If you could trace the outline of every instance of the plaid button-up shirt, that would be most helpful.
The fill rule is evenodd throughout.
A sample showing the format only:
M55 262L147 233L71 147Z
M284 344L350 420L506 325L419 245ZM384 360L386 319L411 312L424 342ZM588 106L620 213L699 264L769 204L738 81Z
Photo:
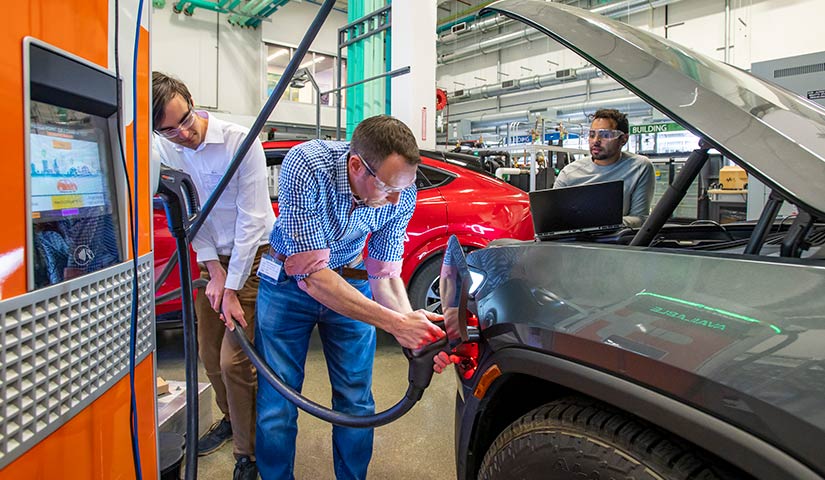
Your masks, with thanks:
M314 140L293 147L283 161L279 179L279 214L270 237L270 243L276 251L288 257L298 254L329 251L328 264L307 272L292 274L297 280L301 280L316 270L327 266L333 269L346 265L357 257L369 235L367 269L373 279L371 265L384 263L401 265L406 229L415 207L416 191L414 186L402 192L397 205L388 204L378 208L360 206L353 208L353 193L349 185L347 173L349 143Z

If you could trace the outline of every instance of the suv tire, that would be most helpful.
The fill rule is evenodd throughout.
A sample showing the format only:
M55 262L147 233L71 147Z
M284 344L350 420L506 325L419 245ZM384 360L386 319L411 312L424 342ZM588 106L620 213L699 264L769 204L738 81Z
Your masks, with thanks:
M568 397L549 403L526 414L507 427L498 437L486 453L477 478L481 480L598 478L694 480L741 478L710 462L696 449L660 430L624 412L592 399L581 397Z

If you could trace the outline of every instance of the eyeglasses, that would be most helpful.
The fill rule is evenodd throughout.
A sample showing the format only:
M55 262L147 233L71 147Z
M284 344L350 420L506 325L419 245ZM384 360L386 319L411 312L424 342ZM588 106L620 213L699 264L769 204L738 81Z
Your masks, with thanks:
M592 129L588 131L588 135L589 139L595 139L597 136L602 139L607 140L611 140L619 137L625 133L619 130L607 129Z
M177 127L170 127L159 130L155 130L156 133L166 139L178 137L183 131L188 130L194 125L196 115L193 109L190 107L187 114Z
M375 184L378 189L388 194L399 193L411 187L415 182L411 182L409 185L402 187L396 187L390 186L385 183L378 178L376 174L373 170L360 154L356 154L361 162L363 164L367 171L374 179Z

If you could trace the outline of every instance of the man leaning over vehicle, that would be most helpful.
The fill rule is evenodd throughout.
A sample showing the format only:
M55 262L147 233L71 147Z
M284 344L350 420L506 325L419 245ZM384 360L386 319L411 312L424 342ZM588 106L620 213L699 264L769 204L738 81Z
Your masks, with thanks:
M363 415L375 413L371 386L377 327L391 333L404 348L416 349L444 336L443 330L431 323L441 317L422 310L413 312L400 276L405 232L416 203L415 179L420 157L411 129L393 117L382 115L363 120L354 131L350 143L315 140L293 147L284 159L279 180L279 215L270 238L272 249L261 261L256 329L257 349L281 379L300 391L310 335L317 324L332 385L334 410L350 414ZM263 479L293 479L297 409L265 382L258 382L257 461ZM338 479L365 479L372 452L373 430L333 426L334 471ZM361 258L368 234L368 258Z

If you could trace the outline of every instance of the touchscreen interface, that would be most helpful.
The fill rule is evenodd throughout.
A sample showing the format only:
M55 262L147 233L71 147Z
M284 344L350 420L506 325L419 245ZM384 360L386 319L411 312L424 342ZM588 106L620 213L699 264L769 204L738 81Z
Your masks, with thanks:
M34 265L36 288L53 284L118 263L121 257L115 204L116 198L112 174L112 154L108 119L42 102L32 101L29 144L30 177L29 198L35 252Z

